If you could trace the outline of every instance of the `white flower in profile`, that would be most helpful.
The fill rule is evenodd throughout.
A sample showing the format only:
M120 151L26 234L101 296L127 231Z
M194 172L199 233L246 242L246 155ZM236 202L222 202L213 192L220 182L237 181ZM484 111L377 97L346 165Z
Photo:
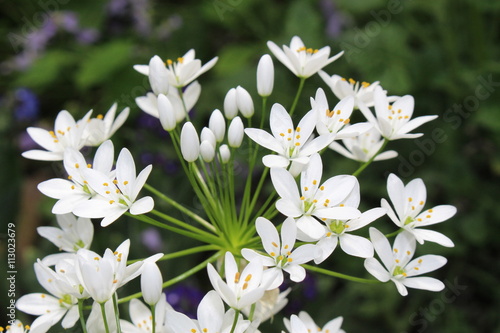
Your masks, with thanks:
M445 257L434 255L425 255L412 260L416 246L416 242L414 237L405 230L397 235L392 249L387 239L381 232L374 228L370 228L370 238L373 244L375 250L384 265L374 258L369 258L365 260L364 265L368 272L380 281L385 282L390 280L395 283L399 293L403 296L408 295L407 287L432 291L440 291L444 289L444 284L440 281L434 278L426 277L418 277L418 275L424 274L435 270L445 265L447 261Z
M166 60L165 65L157 55L152 58L158 58L166 70L166 76L170 85L179 88L184 87L193 81L201 75L210 69L216 64L218 57L215 57L203 66L202 67L200 59L195 59L195 50L191 49L187 53L180 57L175 61L168 59ZM151 76L152 71L151 62L150 66L144 65L135 65L133 68L142 74Z
M50 161L59 161L63 160L66 148L72 148L76 150L80 150L85 145L86 141L84 135L84 131L92 112L91 110L77 123L68 111L64 110L57 115L53 131L48 131L41 128L30 127L26 130L32 139L45 150L32 150L22 153L22 156L28 159Z
M130 109L129 107L124 108L116 118L115 118L117 107L117 103L114 103L108 111L105 116L99 115L95 118L90 118L87 125L85 128L83 135L85 139L85 146L98 146L102 143L107 140L121 127L128 117Z
M90 200L80 202L73 210L74 214L81 217L94 218L104 218L101 222L101 226L106 226L112 223L127 211L134 215L144 214L152 210L154 206L154 202L152 198L148 196L137 199L138 194L144 185L152 169L152 165L146 166L136 177L136 170L134 161L132 156L128 149L123 148L120 153L117 160L115 169L116 175L115 180L104 173L97 170L88 168L83 170L83 174L90 187L98 194Z
M183 126L181 132L180 138L180 142L181 152L184 159L188 162L195 162L198 158L200 154L200 142L198 134L192 122L186 122Z
M74 295L74 291L73 287L65 283L65 279L45 265L38 261L34 266L38 282L50 293L50 295L43 293L33 293L25 295L18 299L15 306L21 311L38 317L33 322L31 326L31 331L36 332L46 332L51 327L63 319L61 324L63 328L69 328L73 327L79 317L77 305L77 299ZM60 265L59 270L63 269L63 275L65 271Z
M93 239L94 229L92 222L86 218L78 218L71 214L65 214L61 215L56 215L57 222L60 228L44 226L36 228L39 235L47 239L60 249L60 251L64 251L65 253L52 254L44 258L43 262L48 265L53 265L64 258L73 258L73 255L81 248L89 248Z
M257 88L258 94L262 97L267 97L271 95L273 89L274 83L274 67L272 59L270 55L264 54L260 59L258 64L257 71Z
M209 263L207 269L210 281L212 285L224 302L233 308L239 310L256 302L263 296L267 286L262 284L263 266L260 260L255 260L246 266L240 274L238 267L234 257L230 252L226 252L224 269L226 282L224 282L215 268Z
M331 134L335 135L335 140L354 137L369 130L373 125L366 123L359 123L348 126L353 109L354 103L354 98L350 96L343 98L331 111L323 89L319 88L316 92L315 99L311 98L311 108L317 115L317 120L316 129L320 135L324 135Z
M349 255L364 258L373 257L373 247L371 242L365 238L360 236L350 234L351 232L359 229L369 224L385 214L386 210L382 208L373 208L363 213L357 218L348 220L328 219L323 221L326 225L324 236L317 242L316 246L320 249L319 254L315 259L315 263L318 264L322 262L330 256L339 243L342 250ZM308 240L299 238L302 240Z
M271 318L285 307L288 302L287 295L292 291L291 287L282 292L277 288L274 289L268 290L264 293L264 296L255 303L255 308L253 305L245 307L241 310L252 322L256 322L261 323ZM252 312L254 317L250 317Z
M331 76L324 71L320 71L319 74L323 81L327 84L338 99L341 100L349 96L354 97L354 107L358 108L361 103L367 107L372 107L374 104L374 91L379 85L379 80L372 83L356 81L351 78L347 79L335 74ZM395 97L389 97L392 102Z
M386 209L389 217L398 227L402 228L414 236L420 245L427 241L434 242L446 247L453 247L454 245L451 239L441 233L432 230L420 229L423 227L436 224L444 221L454 216L457 210L454 206L448 205L440 205L423 211L426 199L426 188L424 182L420 178L412 180L405 186L401 180L394 174L390 174L387 183L387 191L394 207L394 211L386 199L381 199L381 206Z
M277 46L274 42L268 40L267 45L271 51L281 63L282 63L295 75L300 78L307 78L315 74L324 67L338 59L344 52L342 51L334 56L329 58L330 54L330 47L326 46L318 50L306 47L300 37L294 36L291 41L290 46L283 45L282 49Z
M335 141L330 144L329 148L350 159L361 162L367 162L375 156L374 161L379 161L397 157L398 153L394 150L390 150L377 154L385 142L376 128L371 127L371 129L366 132L355 137L347 138L342 140L343 145Z
M273 223L262 217L256 219L256 228L257 232L261 238L263 246L268 255L263 255L251 249L242 249L242 254L245 259L251 262L257 258L261 261L263 266L270 267L264 271L263 280L270 281L267 290L278 288L284 281L283 270L290 274L290 279L295 282L302 282L306 276L306 270L300 265L312 260L316 255L316 247L311 244L306 244L299 247L293 251L296 239L297 229L294 219L288 218L284 221L281 230L281 240L277 230Z
M83 170L91 168L114 178L114 173L111 169L113 165L114 153L114 148L112 143L109 139L101 145L97 150L94 157L93 164L87 164L85 158L79 151L69 148L66 150L63 163L69 179L62 179L58 178L45 181L38 185L38 189L45 195L58 200L54 205L52 209L52 213L57 214L66 214L72 212L77 205L90 199L96 195L96 191L90 187Z
M391 140L415 138L422 136L422 133L408 133L423 124L437 118L437 115L427 116L423 116L411 119L414 109L414 98L409 95L402 96L395 99L394 103L390 104L390 100L387 96L385 91L380 87L376 87L374 93L374 102L376 118L366 106L361 103L359 106L360 110L369 122L373 124L374 126L384 138Z
M153 324L152 321L152 313L150 308L137 299L132 299L129 304L129 311L131 322L121 319L120 324L123 332L132 333L151 333ZM173 331L170 324L167 320L166 316L167 310L172 310L172 307L167 303L165 294L163 293L155 307L155 332L162 333L172 333Z
M301 165L307 165L309 162L309 157L322 149L332 142L334 136L330 135L321 135L311 140L310 139L316 124L316 114L312 111L308 112L301 120L295 129L291 118L282 105L276 103L272 107L270 117L270 124L272 135L262 129L250 128L245 129L245 133L254 141L260 145L277 153L279 155L271 154L263 157L263 164L270 168L286 168L291 162L295 162Z
M348 175L341 175L333 177L321 184L322 170L322 162L319 154L313 154L307 168L301 173L300 188L300 194L295 180L291 174L287 170L280 168L271 168L271 180L280 198L276 203L276 208L284 215L295 219L299 231L308 237L313 240L318 240L324 236L325 232L325 224L318 221L316 218L323 219L332 219L345 220L357 218L361 214L358 209L346 205L340 206L349 195L359 186L356 178ZM359 200L359 190L358 193L358 202Z
M163 280L161 272L155 262L146 261L143 265L141 276L141 289L143 296L144 301L151 306L155 305L161 299L162 293L162 286Z
M0 327L0 332L11 333L26 333L30 331L31 329L32 328L28 325L23 325L23 323L19 320L17 319L13 321L12 324L8 325L5 328L5 332L3 327Z
M326 323L322 328L317 325L307 312L301 311L298 316L293 314L290 319L284 318L284 323L289 333L309 333L313 332L324 333L346 333L341 327L343 321L343 317L338 317Z

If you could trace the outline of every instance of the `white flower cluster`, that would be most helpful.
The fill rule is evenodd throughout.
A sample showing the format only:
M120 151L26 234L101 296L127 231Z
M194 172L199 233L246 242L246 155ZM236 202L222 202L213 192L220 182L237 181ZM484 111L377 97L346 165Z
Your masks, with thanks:
M64 328L73 327L79 318L85 332L254 333L261 323L271 318L285 306L290 289L280 293L287 272L291 281L301 283L309 270L358 281L365 280L317 267L331 256L338 245L346 254L364 259L365 269L380 282L393 281L401 295L407 295L407 287L439 292L445 286L437 279L418 276L441 268L447 260L439 255L423 255L414 259L417 243L432 242L448 247L455 246L447 236L424 227L445 221L456 213L455 206L443 205L425 209L426 189L422 179L414 179L406 185L393 173L387 179L387 190L391 203L382 198L380 206L360 212L360 186L357 177L371 162L397 157L396 151L383 151L388 141L421 136L410 132L437 116L424 116L413 119L414 101L412 96L388 96L377 81L371 84L328 74L321 69L340 57L343 51L332 57L328 46L318 50L306 47L296 35L289 45L282 48L268 41L269 50L300 80L299 91L289 112L278 102L271 106L269 117L270 132L264 130L266 103L274 88L274 64L269 54L261 57L257 70L257 90L263 102L260 128L251 127L255 108L251 94L241 86L229 89L220 108L211 113L207 126L198 133L189 113L200 96L201 86L196 79L215 65L217 57L202 66L193 49L175 61L152 57L148 65L135 65L135 69L149 78L152 92L136 99L137 105L145 112L158 118L170 137L190 183L205 212L205 216L199 216L173 199L149 186L149 190L194 221L202 225L202 229L154 209L152 197L137 198L152 170L150 165L137 174L133 157L128 149L122 148L114 166L114 146L108 139L128 117L128 107L115 120L116 104L105 117L90 118L90 112L78 122L65 110L57 116L54 132L29 127L30 136L45 149L25 152L24 157L42 160L62 160L68 179L55 178L43 182L37 187L42 193L57 200L52 209L60 227L40 227L39 233L65 252L51 255L33 264L38 281L49 292L24 295L17 302L18 309L38 317L31 326L31 333L44 332L61 320ZM94 231L91 218L101 218L101 226L107 226L126 212L133 218L209 244L178 253L171 258L213 249L213 255L184 274L165 283L157 263L162 253L126 265L131 241L126 240L114 251L107 249L102 257L90 249ZM213 290L208 292L199 305L196 321L174 310L166 301L162 288L206 267ZM314 97L310 97L310 107L295 126L292 118L304 81L318 72L339 100L332 109L322 88L318 88ZM331 320L321 329L305 311L284 320L289 333L326 332L341 333L342 317ZM332 150L363 164L351 175L325 176L322 155ZM246 181L235 180L234 167L238 150L243 146L246 133L249 168ZM368 240L356 232L386 215L399 229L388 236L371 226ZM140 274L143 304L134 295L118 300L117 290ZM252 177L260 146L272 152L261 158L265 169L255 187ZM129 300L131 321L120 319L118 302ZM85 146L98 146L91 164L79 150ZM273 193L259 202L268 171ZM92 298L92 309L86 321L83 317L83 301ZM367 121L351 124L351 117L358 109ZM163 219L164 223L142 215L149 212ZM272 221L279 212L284 216L278 223ZM387 239L396 236L392 247ZM243 192L238 202L237 188ZM219 265L211 265L219 258Z

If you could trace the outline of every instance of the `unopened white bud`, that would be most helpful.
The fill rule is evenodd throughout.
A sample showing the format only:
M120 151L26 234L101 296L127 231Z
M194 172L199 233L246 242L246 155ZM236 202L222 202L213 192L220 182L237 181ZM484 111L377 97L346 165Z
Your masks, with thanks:
M273 89L274 81L274 67L272 59L270 55L266 54L261 57L261 58L258 64L257 71L257 86L258 94L263 97L267 97L267 96L271 95Z
M186 122L183 127L181 131L180 144L181 148L181 152L184 158L188 162L193 162L197 160L199 156L199 152L200 146L199 138L196 130L191 122Z
M175 111L170 101L164 94L160 94L157 99L158 103L158 108L159 118L163 128L167 131L171 131L175 129L177 123L176 118Z
M141 283L141 289L145 303L151 306L154 305L159 301L162 294L162 285L163 281L161 273L156 263L152 262L145 261L142 266Z
M163 62L159 56L154 56L149 63L149 76L148 74L150 84L153 91L156 95L163 94L167 95L169 89L168 76L168 72Z
M214 147L216 146L216 138L213 132L210 128L206 127L204 127L201 132L200 137L200 142L207 141Z
M200 154L203 160L208 163L213 161L215 154L215 148L209 141L205 140L204 142L203 140L200 146Z
M231 155L229 147L225 144L223 145L221 145L219 149L219 158L221 162L221 163L226 164L229 160Z
M238 108L241 113L245 118L249 118L253 116L254 112L254 106L253 101L250 95L247 90L246 90L240 86L239 85L236 89L237 98L236 99Z
M242 121L240 117L235 117L231 122L228 131L228 142L230 147L236 148L240 147L243 139L244 133L244 126Z
M236 94L236 90L235 88L231 88L226 95L224 101L224 113L226 118L230 120L234 118L237 115L238 111L237 99Z
M224 116L223 116L221 111L217 109L212 112L212 113L209 120L209 127L210 129L214 134L217 142L222 142L224 138L226 127Z

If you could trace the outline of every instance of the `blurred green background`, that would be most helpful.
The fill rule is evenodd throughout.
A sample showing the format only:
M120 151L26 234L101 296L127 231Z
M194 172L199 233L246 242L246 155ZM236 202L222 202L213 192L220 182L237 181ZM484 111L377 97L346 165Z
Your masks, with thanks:
M150 89L146 78L132 69L133 64L146 64L155 53L163 58L177 58L193 47L203 63L218 55L218 64L200 79L202 95L194 111L194 120L201 129L212 109L221 108L228 89L242 84L255 97L255 69L260 55L268 52L266 40L288 45L292 36L299 35L308 47L319 48L328 44L334 53L345 50L344 56L324 69L329 73L370 82L378 80L390 95L414 95L416 102L415 115L438 114L440 118L419 128L425 134L421 139L392 142L388 147L399 152L399 158L374 164L360 176L364 209L376 206L386 194L385 178L392 171L407 182L414 178L423 178L428 190L428 205L451 204L458 208L457 216L433 228L448 235L457 244L452 250L428 243L419 248L419 254L435 253L448 257L448 265L430 275L446 282L447 288L439 293L411 290L409 296L401 297L392 284L372 286L337 280L311 274L304 286L294 286L286 316L301 309L308 311L320 326L336 316L344 316L343 328L348 332L500 332L499 252L500 211L498 207L500 164L500 2L484 0L386 1L313 0L301 1L227 0L185 1L120 0L36 0L0 1L1 21L0 142L0 224L0 263L6 261L7 224L15 221L17 238L17 295L41 291L31 267L35 259L55 251L54 247L36 234L36 226L55 224L50 211L53 201L43 197L35 187L40 181L62 175L60 163L46 163L21 159L20 152L34 148L24 130L29 126L52 128L56 113L67 108L77 119L93 108L95 116L106 111L116 101L120 110L129 105L132 113L126 124L113 139L116 147L130 147L140 165L154 163L153 184L194 207L189 188L181 187L182 178L167 136L162 133L157 122L144 115L134 103L134 98L145 94ZM107 247L115 248L126 237L132 238L133 258L143 257L155 251L173 252L187 245L175 237L123 219L104 230L97 226L93 249L100 253ZM276 76L275 89L270 101L290 105L299 81L275 60ZM360 259L349 257L336 250L325 266L345 273L368 278ZM174 290L188 307L192 296L208 290L205 272L185 283L182 290ZM317 87L324 87L332 106L337 100L319 77L308 79L297 113L306 112ZM332 152L324 163L335 173L351 173L357 166ZM201 255L163 264L165 280L188 268L191 261L205 258ZM0 315L8 304L6 284L2 282ZM395 229L386 218L374 223L376 227L389 231ZM263 326L263 331L283 329L281 319L275 319L272 328ZM7 321L2 314L0 326ZM52 332L62 331L58 324Z

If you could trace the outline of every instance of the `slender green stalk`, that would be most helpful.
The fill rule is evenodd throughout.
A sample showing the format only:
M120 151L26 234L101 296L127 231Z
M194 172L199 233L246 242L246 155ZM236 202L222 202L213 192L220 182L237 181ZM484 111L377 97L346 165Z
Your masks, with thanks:
M80 323L82 328L82 332L85 333L87 333L86 325L83 313L83 299L78 299L78 307Z
M255 303L251 305L251 308L250 313L248 317L249 320L252 321L253 321L253 318L256 306L257 303Z
M292 105L289 112L290 116L290 118L293 114L297 105L298 101L303 89L306 78L302 77L301 76L299 86L296 94Z
M185 256L192 254L208 251L212 251L220 249L219 248L219 247L215 245L202 245L204 246L200 246L191 248L184 250L163 255L158 261L163 261L172 259ZM129 265L139 261L143 261L144 259L145 258L141 259L128 260L126 265Z
M256 189L254 193L248 210L246 214L245 215L245 221L248 221L250 215L254 208L265 180L267 175L268 174L270 169L266 167L263 172L260 179Z
M150 308L151 306L152 320L152 333L155 333L156 331L156 320L155 309L155 305L151 305Z
M199 229L182 221L179 220L168 215L153 209L151 213L167 221L177 225L198 234L203 235L210 237L214 237L214 235L205 231Z
M121 333L121 328L119 314L119 310L117 302L117 296L116 291L113 296L113 304L115 315L115 319L117 327L117 333Z
M145 183L144 188L151 192L161 199L168 203L181 212L192 218L194 220L204 226L208 229L212 231L216 231L215 230L214 226L204 219L190 210L186 208L169 197L163 193L157 190L150 185Z
M260 127L258 128L263 129L264 127L264 122L267 117L267 106L266 108L267 101L267 97L263 97L262 100L262 109L261 118Z
M210 257L204 261L183 273L167 281L162 284L162 288L166 288L185 279L206 267L209 263L213 262L219 258L223 253L223 251L218 251ZM128 302L132 299L137 298L142 296L142 291L137 293L133 294L118 300L119 304Z
M184 109L187 121L191 122L187 108L187 107L185 103L184 96L182 89L183 88L178 88L178 90L179 96L182 102L183 108Z
M302 265L305 269L323 274L348 280L356 282L371 284L374 284L381 283L380 281L376 280L360 278L340 273L325 269L314 266L303 264L305 265Z
M356 177L369 165L370 165L379 153L382 152L385 147L389 141L388 139L384 139L384 141L381 147L377 152L377 153L373 155L370 159L358 168L352 175Z
M101 312L103 319L105 330L106 333L110 333L108 324L106 316L105 307L105 303L100 303Z
M234 333L234 331L236 327L238 321L239 313L240 315L240 310L238 309L236 310L235 311L235 315L234 319L230 333Z
M393 237L400 233L405 229L401 228L396 231L392 233L386 234L385 237L388 238Z

